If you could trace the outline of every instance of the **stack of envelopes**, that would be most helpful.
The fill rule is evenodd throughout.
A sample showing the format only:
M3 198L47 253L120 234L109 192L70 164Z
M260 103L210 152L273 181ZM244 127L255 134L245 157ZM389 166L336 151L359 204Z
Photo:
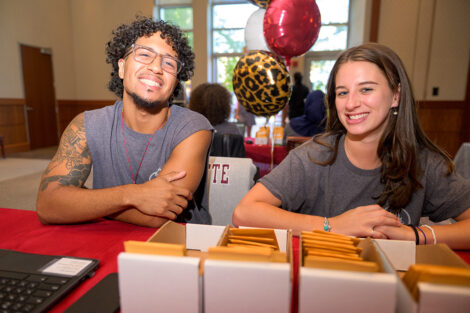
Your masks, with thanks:
M155 242L151 242L135 241L131 240L129 241L125 241L124 244L125 251L130 253L147 254L163 255L172 256L185 256L187 251L185 245L181 244L163 243Z
M301 236L303 263L304 267L320 268L355 271L366 272L375 272L379 271L379 267L377 263L364 260L361 256L362 248L358 247L360 239L324 231L315 230L311 232L302 232Z
M464 286L470 287L470 268L462 268L447 266L423 264L416 264L410 266L408 270L403 277L403 281L409 290L414 299L418 301L419 299L419 293L418 282L427 282L431 283Z
M209 248L208 258L210 259L247 261L270 262L287 262L287 257L285 252L280 252L274 229L249 229L229 228L220 241L218 246Z

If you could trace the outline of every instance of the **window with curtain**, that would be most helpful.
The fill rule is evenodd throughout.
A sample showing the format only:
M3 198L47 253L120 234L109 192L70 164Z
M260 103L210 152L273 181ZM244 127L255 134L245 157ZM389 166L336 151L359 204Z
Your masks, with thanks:
M331 70L339 53L347 48L348 35L349 29L349 14L350 0L315 0L320 10L322 23L318 39L309 51L305 54L304 73L307 74L313 90L319 89L325 91L327 81Z

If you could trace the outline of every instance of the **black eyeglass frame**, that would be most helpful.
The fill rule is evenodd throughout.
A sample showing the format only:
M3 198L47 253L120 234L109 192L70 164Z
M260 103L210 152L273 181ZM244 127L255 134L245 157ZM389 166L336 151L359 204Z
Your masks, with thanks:
M133 55L133 59L138 62L144 64L148 65L154 62L157 57L160 56L160 65L162 69L171 74L177 75L180 72L184 65L184 63L172 56L168 55L164 55L154 50L153 48L141 45L135 43L131 45L131 49L123 56L123 59L127 58L132 52ZM149 62L142 62L144 61L138 59L135 52L136 48L142 48L151 52L155 54L154 58ZM164 68L163 64L163 60L166 58L176 61L177 65L176 72L170 72Z

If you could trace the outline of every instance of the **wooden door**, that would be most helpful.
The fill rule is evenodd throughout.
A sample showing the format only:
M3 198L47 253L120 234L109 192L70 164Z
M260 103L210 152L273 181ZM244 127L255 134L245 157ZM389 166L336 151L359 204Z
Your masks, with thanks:
M52 58L51 54L48 50L24 45L21 45L21 52L23 76L24 87L26 107L26 114L28 129L30 149L34 149L53 146L58 144L59 135L58 134L55 92L54 88L52 64Z

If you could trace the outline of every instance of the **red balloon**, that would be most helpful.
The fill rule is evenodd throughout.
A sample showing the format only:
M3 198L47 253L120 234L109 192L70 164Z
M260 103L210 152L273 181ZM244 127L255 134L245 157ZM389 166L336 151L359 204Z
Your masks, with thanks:
M264 36L269 47L277 54L286 58L287 65L292 57L302 55L310 49L318 38L321 25L321 19L320 12L315 0L272 0L267 9L264 17L263 26Z

